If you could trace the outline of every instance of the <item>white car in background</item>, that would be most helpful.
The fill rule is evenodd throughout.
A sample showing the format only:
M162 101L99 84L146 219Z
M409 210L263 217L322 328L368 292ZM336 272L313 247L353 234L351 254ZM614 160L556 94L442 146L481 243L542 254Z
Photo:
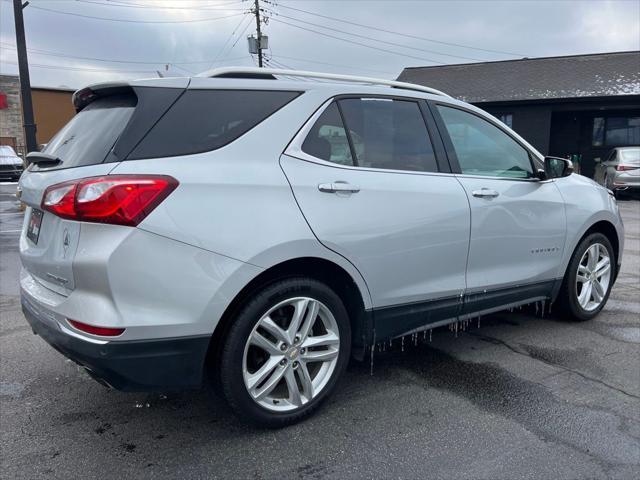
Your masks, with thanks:
M2 145L0 148L0 180L6 180L17 181L20 177L23 171L23 161L16 153L11 146Z
M630 146L628 147L618 147L613 149L604 161L597 164L594 179L599 183L607 188L612 190L617 196L620 192L627 191L627 192L640 191L640 146Z

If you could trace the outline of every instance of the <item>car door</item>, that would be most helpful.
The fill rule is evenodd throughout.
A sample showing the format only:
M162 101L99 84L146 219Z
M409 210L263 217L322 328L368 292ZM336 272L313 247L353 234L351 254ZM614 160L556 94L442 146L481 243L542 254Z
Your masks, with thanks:
M309 120L281 158L281 163L301 210L317 238L328 248L344 256L361 272L369 288L375 310L376 335L379 339L401 334L426 323L457 315L464 288L470 224L469 208L464 189L452 175L443 173L448 167L437 162L445 160L441 141L433 142L424 120L433 121L419 101L394 98L358 97L337 99L326 104Z
M540 181L531 153L517 138L486 115L456 106L440 103L433 107L456 177L465 190L471 207L471 236L466 278L468 292L464 302L466 313L484 311L511 304L542 299L549 295L556 280L562 278L563 272L559 271L565 242L566 222L563 199L553 180Z

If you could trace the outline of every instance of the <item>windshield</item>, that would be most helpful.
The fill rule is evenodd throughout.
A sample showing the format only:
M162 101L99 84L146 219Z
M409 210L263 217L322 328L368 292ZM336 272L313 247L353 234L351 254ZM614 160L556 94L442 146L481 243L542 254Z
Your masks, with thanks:
M62 162L57 168L66 168L98 164L103 162L127 124L135 108L136 98L132 95L118 95L97 99L80 112L61 130L54 137L42 152L57 157Z

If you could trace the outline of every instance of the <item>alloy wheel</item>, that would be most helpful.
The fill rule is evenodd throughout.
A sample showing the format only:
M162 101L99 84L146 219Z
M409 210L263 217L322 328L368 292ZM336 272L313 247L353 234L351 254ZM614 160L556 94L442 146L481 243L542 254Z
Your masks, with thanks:
M578 265L575 288L578 302L582 309L588 312L595 310L602 304L608 290L611 278L611 260L608 251L605 246L599 243L590 245L583 255Z
M243 359L243 377L246 389L253 400L265 409L272 411L289 411L302 407L316 397L326 387L336 366L340 348L339 330L333 314L323 303L308 297L296 297L282 301L268 310L259 320L249 336L245 345Z

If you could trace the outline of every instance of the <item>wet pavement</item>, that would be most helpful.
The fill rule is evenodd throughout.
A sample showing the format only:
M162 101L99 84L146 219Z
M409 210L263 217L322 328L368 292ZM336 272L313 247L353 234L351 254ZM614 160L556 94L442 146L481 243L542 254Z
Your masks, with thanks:
M605 310L591 323L571 323L558 317L540 318L532 308L483 317L479 328L475 322L457 336L446 328L433 331L433 338L406 339L404 352L397 341L390 350L376 354L372 376L369 364L353 363L333 396L315 416L300 425L277 431L256 430L246 426L232 416L227 406L209 390L160 394L124 393L105 389L31 332L20 312L17 282L19 267L17 246L22 217L12 196L15 186L0 186L0 478L189 478L322 479L326 478L559 479L597 478L640 479L640 201L620 200L627 231L623 269Z

